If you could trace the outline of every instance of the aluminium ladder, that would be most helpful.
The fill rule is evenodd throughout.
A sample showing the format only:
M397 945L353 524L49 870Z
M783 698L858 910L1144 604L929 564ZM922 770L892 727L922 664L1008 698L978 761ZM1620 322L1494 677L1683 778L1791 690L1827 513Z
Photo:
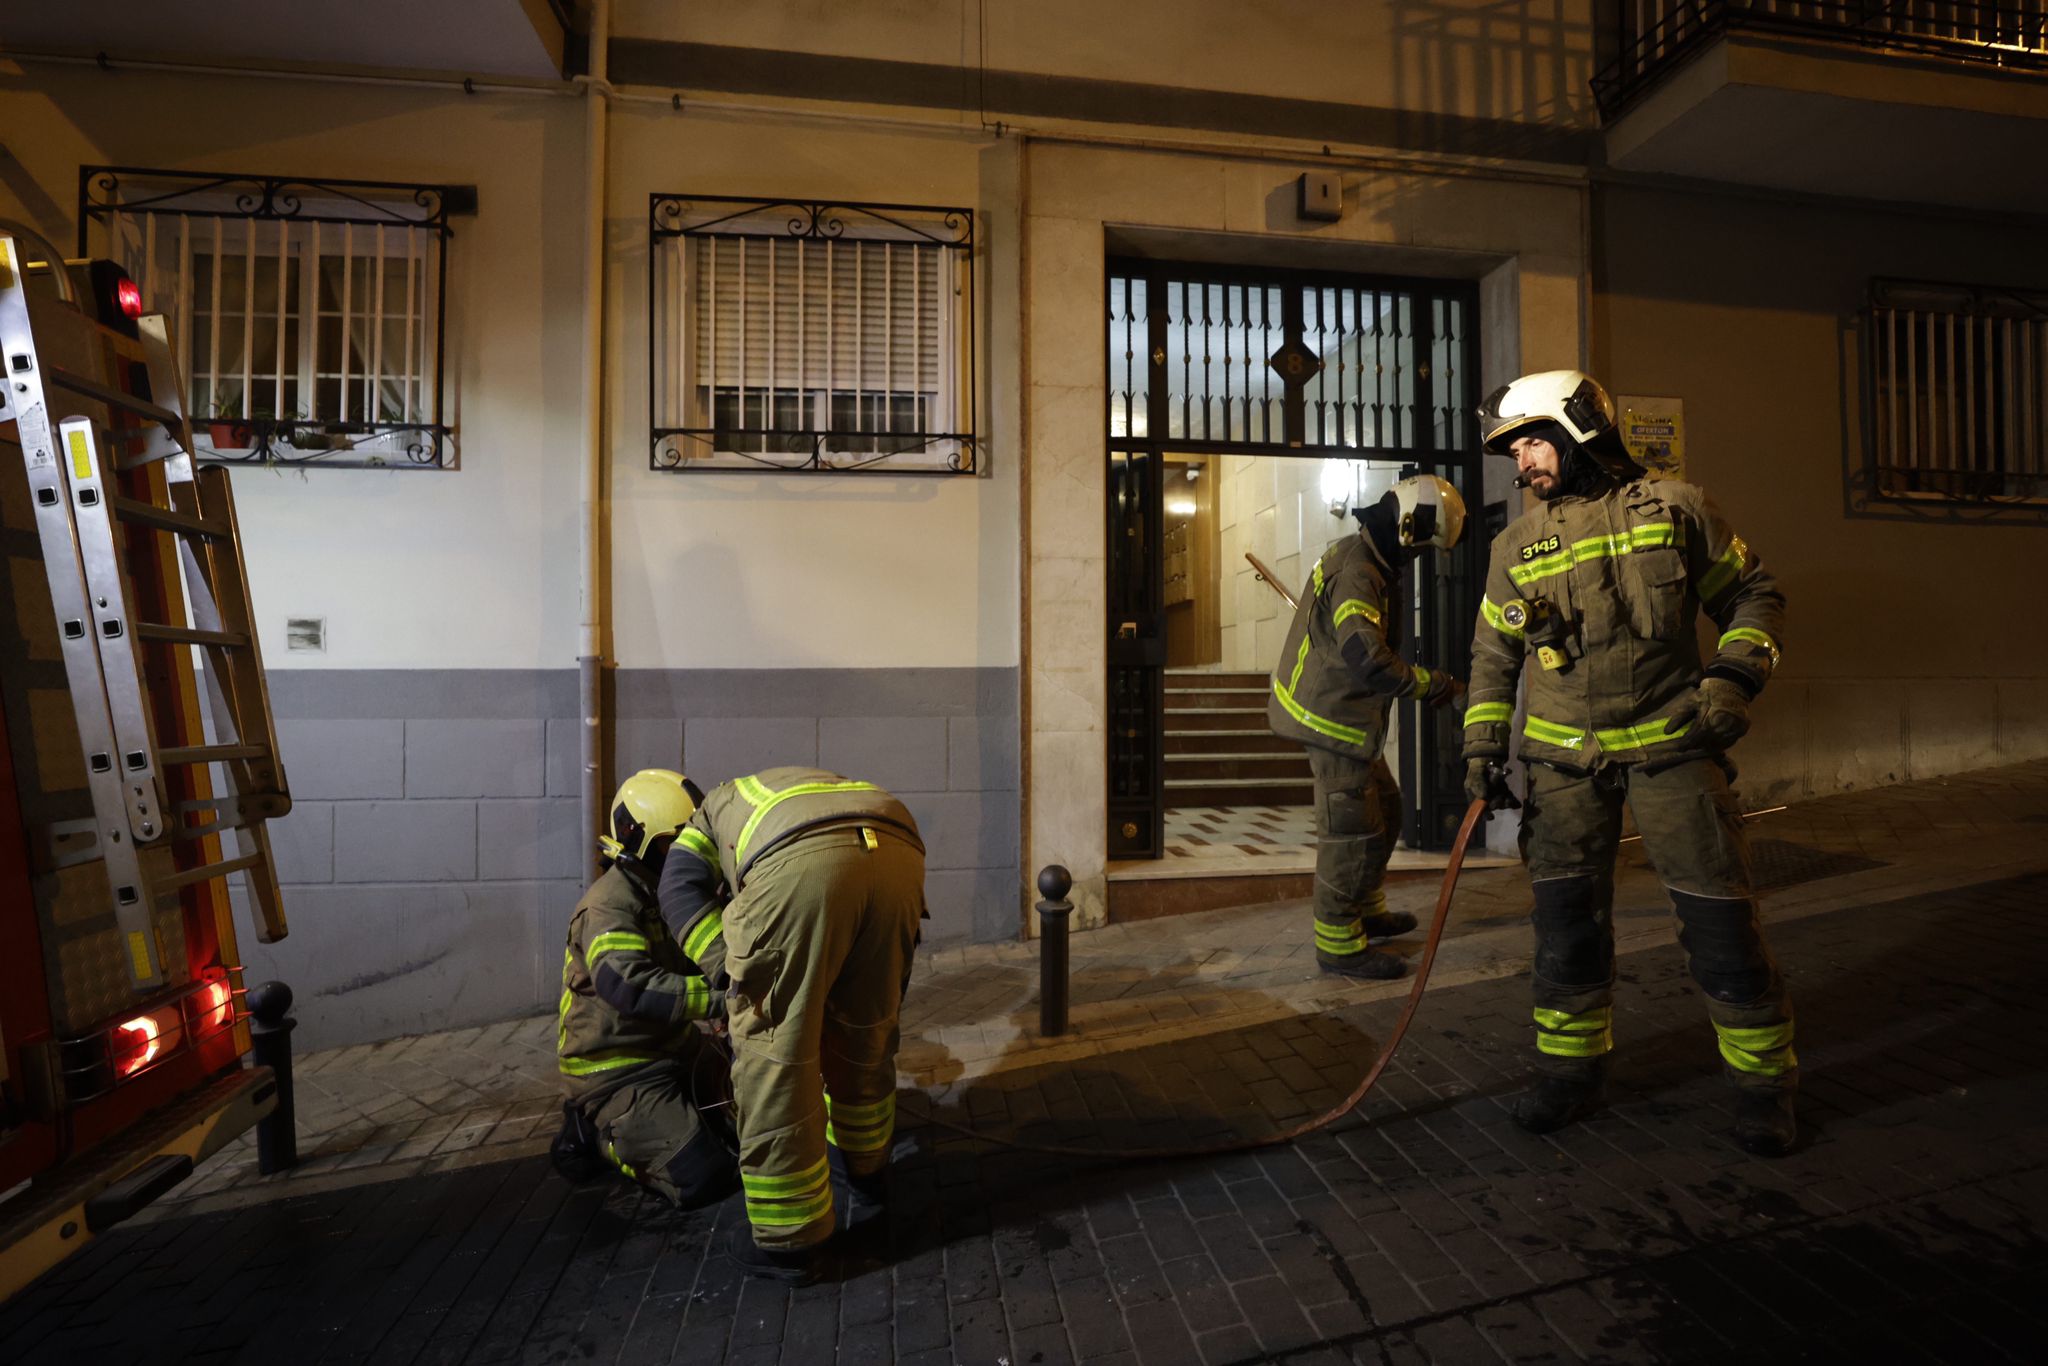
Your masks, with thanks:
M13 423L25 465L93 811L91 840L83 850L65 850L67 830L47 829L47 855L56 866L103 859L132 989L145 993L168 982L154 926L157 907L176 902L183 888L239 872L245 879L261 942L275 942L287 933L265 821L287 814L291 801L277 748L229 476L223 468L196 466L184 397L162 314L137 319L142 374L68 303L30 286L38 265L23 258L22 240L0 232L0 423ZM202 650L212 732L158 689L172 685L166 650ZM168 863L140 853L166 841L207 851ZM233 831L238 853L222 857L220 837ZM40 266L56 276L68 268L53 260Z

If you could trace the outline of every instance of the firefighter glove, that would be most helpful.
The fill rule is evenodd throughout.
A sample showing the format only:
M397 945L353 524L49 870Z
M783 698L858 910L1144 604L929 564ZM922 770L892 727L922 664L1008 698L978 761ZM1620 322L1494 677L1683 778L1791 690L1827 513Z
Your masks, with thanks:
M1461 704L1466 691L1465 683L1444 672L1434 671L1428 675L1428 683L1419 700L1434 709L1439 709L1455 702Z
M1749 729L1748 695L1740 686L1724 678L1710 677L1702 680L1692 697L1669 720L1667 725L1670 730L1687 723L1699 738L1715 749L1725 750L1733 746Z
M1508 785L1505 764L1498 759L1475 757L1467 760L1464 793L1467 802L1485 800L1489 809L1512 809L1520 805Z

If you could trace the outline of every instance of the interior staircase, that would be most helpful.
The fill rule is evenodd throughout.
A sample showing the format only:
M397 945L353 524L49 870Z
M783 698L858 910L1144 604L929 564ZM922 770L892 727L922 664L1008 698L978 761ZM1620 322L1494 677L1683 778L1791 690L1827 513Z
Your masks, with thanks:
M1314 799L1308 760L1300 746L1271 734L1267 724L1268 675L1192 668L1165 671L1164 781L1165 803L1168 808L1309 805Z

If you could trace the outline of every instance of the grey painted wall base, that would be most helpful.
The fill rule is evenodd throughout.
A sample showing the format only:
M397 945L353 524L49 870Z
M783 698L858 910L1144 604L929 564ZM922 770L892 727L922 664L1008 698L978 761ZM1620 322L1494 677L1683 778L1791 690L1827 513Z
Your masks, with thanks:
M559 991L560 943L583 880L586 835L578 828L576 678L569 670L274 670L269 681L294 811L270 827L292 933L276 945L255 944L246 915L239 921L249 982L282 977L298 994L299 1045L311 1049L486 1022L550 1007ZM1020 934L1018 679L1017 669L907 670L620 670L611 681L612 767L607 784L640 767L680 767L705 787L776 764L813 764L879 783L905 799L927 840L928 939L1001 940Z

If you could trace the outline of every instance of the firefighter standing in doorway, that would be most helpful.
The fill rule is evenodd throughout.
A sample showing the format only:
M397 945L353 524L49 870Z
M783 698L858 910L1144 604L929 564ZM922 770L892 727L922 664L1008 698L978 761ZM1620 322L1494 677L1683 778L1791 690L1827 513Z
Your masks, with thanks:
M814 769L785 767L722 784L705 797L668 856L659 888L662 916L690 959L727 992L740 1175L748 1224L735 1230L728 1253L751 1273L799 1284L813 1277L819 1246L840 1227L852 1227L880 1211L894 1125L898 1022L923 912L924 848L914 820L901 802L878 786Z
M1393 700L1408 697L1441 707L1463 690L1449 674L1408 663L1399 656L1399 612L1392 589L1400 571L1428 548L1449 549L1459 541L1467 518L1462 498L1451 484L1432 475L1402 479L1372 507L1353 509L1361 530L1328 546L1313 568L1273 675L1268 714L1273 733L1304 744L1313 773L1317 854L1313 909L1317 964L1326 972L1368 979L1398 978L1407 968L1403 957L1371 949L1372 942L1413 930L1414 916L1386 910L1382 883L1400 822L1400 792L1382 754Z
M1493 394L1481 411L1486 449L1513 457L1540 504L1513 521L1495 541L1475 639L1465 733L1468 798L1498 799L1523 661L1532 659L1519 752L1530 777L1521 836L1534 894L1533 995L1539 1068L1513 1110L1523 1128L1545 1133L1584 1115L1600 1103L1612 1037L1612 877L1624 801L1674 902L1691 973L1703 991L1727 1074L1737 1086L1736 1140L1751 1153L1780 1156L1795 1141L1793 1011L1759 925L1746 842L1725 753L1749 728L1747 710L1780 658L1785 603L1776 583L1697 486L1649 479L1620 445L1611 399L1597 383L1575 370L1529 374ZM1695 624L1702 609L1720 631L1713 657L1702 666Z
M609 810L609 831L600 841L608 867L580 900L570 923L559 1006L558 1066L566 1096L564 1128L555 1145L556 1162L569 1176L584 1176L597 1154L635 1181L687 1209L721 1200L738 1185L729 1124L714 1110L699 1108L699 1100L723 1092L723 1063L697 1025L723 1016L724 1000L690 964L657 913L656 889L672 844L696 809L698 791L679 772L646 769L623 782Z

